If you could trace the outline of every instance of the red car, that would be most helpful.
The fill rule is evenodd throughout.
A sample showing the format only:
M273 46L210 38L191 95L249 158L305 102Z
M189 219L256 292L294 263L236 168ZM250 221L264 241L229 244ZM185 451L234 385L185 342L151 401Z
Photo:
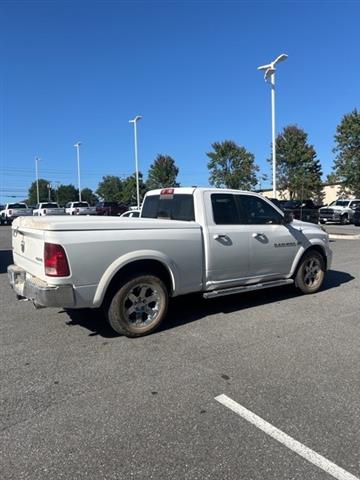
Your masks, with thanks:
M116 216L120 215L125 212L128 208L127 205L117 202L104 201L96 204L96 214L99 215Z

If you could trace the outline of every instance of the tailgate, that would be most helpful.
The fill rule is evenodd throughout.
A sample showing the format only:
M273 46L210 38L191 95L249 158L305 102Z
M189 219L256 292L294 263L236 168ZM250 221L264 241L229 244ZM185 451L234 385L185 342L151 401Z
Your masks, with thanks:
M17 225L12 228L12 242L14 262L17 265L23 268L28 272L33 275L40 278L45 279L44 264L43 265L44 253L44 231L26 228Z
M27 216L33 213L32 212L30 209L14 209L12 215L15 216Z

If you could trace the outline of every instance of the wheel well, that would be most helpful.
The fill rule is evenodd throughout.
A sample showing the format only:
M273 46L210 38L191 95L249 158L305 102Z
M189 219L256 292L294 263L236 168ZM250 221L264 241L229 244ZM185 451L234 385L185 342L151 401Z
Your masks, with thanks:
M107 302L115 293L118 289L120 284L125 280L135 274L149 274L159 277L164 283L170 295L172 291L172 278L167 268L160 261L154 260L139 260L130 263L121 268L113 277L106 291L103 303Z
M297 266L295 270L295 276L297 272L302 260L306 254L307 254L312 251L317 251L322 257L324 261L325 270L327 267L327 258L324 249L319 245L313 245L304 251L301 257L298 262Z

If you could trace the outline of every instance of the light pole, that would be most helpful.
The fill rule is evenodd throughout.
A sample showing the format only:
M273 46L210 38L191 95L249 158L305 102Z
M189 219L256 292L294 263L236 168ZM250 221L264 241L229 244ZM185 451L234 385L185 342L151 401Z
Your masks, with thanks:
M272 62L270 64L259 66L257 70L265 70L265 73L264 77L265 81L269 82L271 86L271 106L272 128L272 152L273 186L273 197L276 198L276 137L275 114L275 80L276 64L287 59L289 55L281 54Z
M37 197L37 204L39 204L39 186L38 169L38 162L40 159L39 157L35 157L35 163L36 179Z
M76 147L77 153L77 161L78 179L78 184L79 198L79 202L81 202L81 194L80 175L80 146L82 143L78 141L78 142L74 144L75 149Z
M135 158L135 163L136 171L135 169L136 177L136 183L137 203L137 207L139 210L140 206L140 200L139 183L139 179L138 158L137 137L137 122L143 117L139 115L137 115L134 119L130 120L129 119L129 123L133 123L134 125L134 138Z

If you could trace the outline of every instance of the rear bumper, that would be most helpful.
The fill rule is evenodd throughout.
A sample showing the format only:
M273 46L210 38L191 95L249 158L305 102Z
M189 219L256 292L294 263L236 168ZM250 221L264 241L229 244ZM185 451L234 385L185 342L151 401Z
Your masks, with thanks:
M72 285L61 285L53 286L49 285L44 281L30 275L23 269L16 265L10 265L7 270L8 272L9 283L19 298L25 298L33 302L37 306L70 308L75 306L75 297Z

